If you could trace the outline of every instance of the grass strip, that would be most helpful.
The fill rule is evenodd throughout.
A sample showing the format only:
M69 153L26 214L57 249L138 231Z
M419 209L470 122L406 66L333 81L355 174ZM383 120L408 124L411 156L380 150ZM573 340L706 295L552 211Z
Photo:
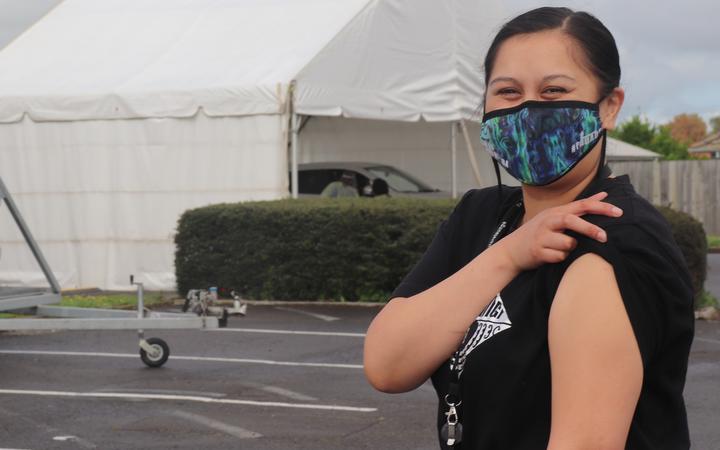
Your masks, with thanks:
M137 306L137 297L133 294L109 294L107 295L78 295L64 296L59 304L60 306L90 308L111 309L135 309ZM146 307L170 305L173 303L159 293L146 293L144 297L144 303Z
M720 248L720 236L711 235L707 235L708 247L709 248Z

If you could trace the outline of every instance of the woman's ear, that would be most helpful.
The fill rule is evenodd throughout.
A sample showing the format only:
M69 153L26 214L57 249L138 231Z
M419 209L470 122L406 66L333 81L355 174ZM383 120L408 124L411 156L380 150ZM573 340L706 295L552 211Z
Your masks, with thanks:
M616 124L617 118L624 101L625 96L624 89L617 87L600 103L600 115L603 128L610 130L614 129Z

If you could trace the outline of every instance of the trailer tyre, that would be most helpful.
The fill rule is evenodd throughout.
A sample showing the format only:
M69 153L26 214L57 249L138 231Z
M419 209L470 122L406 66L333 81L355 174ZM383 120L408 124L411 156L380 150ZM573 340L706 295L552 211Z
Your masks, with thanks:
M148 366L152 368L162 367L168 359L170 354L169 347L165 341L159 338L153 338L155 337L146 339L147 343L155 350L155 354L150 354L142 348L140 350L140 356L143 362Z

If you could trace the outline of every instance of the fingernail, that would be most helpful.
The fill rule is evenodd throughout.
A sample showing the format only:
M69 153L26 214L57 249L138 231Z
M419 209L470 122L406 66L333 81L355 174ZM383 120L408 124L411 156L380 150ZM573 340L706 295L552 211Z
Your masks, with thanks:
M623 213L622 209L621 209L617 207L613 207L612 212L615 216L621 216Z
M607 235L605 231L603 230L602 230L598 232L597 237L599 241L604 243L607 242Z

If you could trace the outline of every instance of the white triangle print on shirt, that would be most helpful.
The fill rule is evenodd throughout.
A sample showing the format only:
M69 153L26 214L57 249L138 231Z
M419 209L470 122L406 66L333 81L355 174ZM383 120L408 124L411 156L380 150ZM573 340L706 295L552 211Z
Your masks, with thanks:
M500 294L497 294L493 300L477 317L468 332L472 332L470 338L465 340L465 344L460 352L459 365L461 374L467 356L478 346L491 338L497 334L512 327L512 323L508 315Z

